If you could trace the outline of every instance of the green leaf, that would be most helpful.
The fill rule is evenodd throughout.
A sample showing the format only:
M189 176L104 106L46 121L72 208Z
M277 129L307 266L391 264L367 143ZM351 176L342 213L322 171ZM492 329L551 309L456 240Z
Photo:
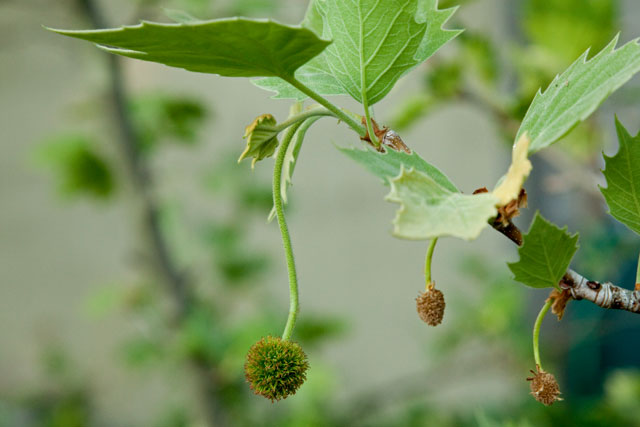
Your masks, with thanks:
M427 29L416 54L415 58L419 64L425 61L439 50L443 46L451 40L463 32L463 30L449 30L442 28L456 11L458 6L442 9L438 9L438 0L418 0L418 5L417 22L427 22Z
M607 182L607 188L600 189L606 200L612 216L636 233L640 235L640 133L635 137L631 136L620 122L616 119L616 127L620 146L617 154L612 157L605 156L606 168L603 172Z
M587 62L588 50L562 74L556 77L545 92L538 91L522 123L516 139L520 138L525 131L531 137L530 154L552 144L562 137L581 121L585 119L613 92L625 83L640 70L640 47L638 40L634 40L615 50L618 39L617 35L601 52Z
M348 94L361 103L363 88L370 105L380 101L393 87L399 78L434 54L437 50L461 32L457 30L444 30L442 27L455 11L455 9L437 10L437 0L314 0L310 6L303 25L322 37L334 42L322 54L298 70L295 77L313 90L323 95ZM266 78L253 82L260 87L278 92L276 98L306 99L304 95L284 82Z
M298 69L295 74L296 79L305 85L321 95L347 95L347 93L338 80L334 77L329 68L325 54L320 54ZM305 100L307 96L283 80L278 78L268 77L266 78L252 80L252 83L259 87L277 93L272 97L275 99L295 99L300 101ZM324 25L323 21L324 9L324 2L320 1L312 1L309 5L302 26L312 31L322 37Z
M326 60L316 57L308 63L301 67L295 75L296 79L320 95L346 95L345 90L340 84L328 71L323 63ZM275 92L273 99L292 99L302 101L309 97L280 78L274 77L267 77L250 80L257 87L270 91Z
M384 152L379 152L369 148L363 150L355 148L349 148L335 147L341 152L350 158L363 166L369 171L382 180L385 185L400 174L402 167L421 172L433 180L440 186L449 191L454 192L459 191L444 173L424 160L414 151L410 154L392 149L388 149Z
M275 118L270 114L265 114L256 118L251 124L246 127L244 138L248 140L246 148L237 161L239 162L248 157L253 157L252 168L257 161L270 157L274 154L279 142L277 137L279 132L273 128L277 123Z
M302 145L307 132L314 123L322 117L311 117L303 122L298 129L291 144L289 146L284 161L282 174L281 193L283 204L288 204L287 192L288 194L288 187L292 185L292 178ZM276 216L275 205L269 214L268 221L271 222Z
M518 262L508 264L509 269L514 273L516 280L530 287L539 288L558 287L558 283L566 272L578 248L578 234L571 235L567 231L567 227L561 229L545 220L538 211L529 231L524 237L524 244L518 251L520 258Z
M100 48L112 53L194 71L232 77L253 77L266 76L289 77L301 66L322 52L331 42L319 39L310 29L288 26L268 20L254 20L243 18L226 19L169 24L156 23L144 21L138 25L113 29L78 31L50 29L60 34L97 43Z
M370 105L380 101L392 88L400 77L424 61L449 40L456 36L459 32L442 30L441 26L452 14L454 10L437 11L437 0L416 1L406 0L315 0L324 2L324 28L323 37L334 41L324 53L332 74L341 84L349 95L361 103L365 95Z
M433 179L424 173L413 169L407 170L403 167L400 175L390 181L391 190L386 199L390 201L401 205L394 220L394 236L409 239L430 239L442 236L451 236L469 240L475 239L488 224L488 220L497 214L497 199L489 193L473 195L465 195L458 192L454 192L440 185Z
M394 235L401 238L412 239L429 239L442 236L452 236L470 240L476 238L488 224L488 220L497 214L496 205L499 201L491 194L463 195L443 173L420 157L415 151L410 154L390 149L383 153L370 149L363 150L337 147L342 153L363 166L386 184L390 184L391 190L385 199L401 205L394 220Z

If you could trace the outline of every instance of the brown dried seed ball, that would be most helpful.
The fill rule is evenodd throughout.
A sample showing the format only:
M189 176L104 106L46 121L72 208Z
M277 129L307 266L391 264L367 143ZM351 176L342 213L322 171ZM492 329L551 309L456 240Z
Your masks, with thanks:
M535 376L526 379L532 383L530 385L531 389L531 393L536 400L548 406L559 400L563 400L559 397L560 393L559 386L553 374L544 371L537 368L537 372L531 371Z
M432 287L420 295L416 299L416 303L417 311L421 319L430 326L437 326L442 322L445 308L445 300L442 292L434 287Z

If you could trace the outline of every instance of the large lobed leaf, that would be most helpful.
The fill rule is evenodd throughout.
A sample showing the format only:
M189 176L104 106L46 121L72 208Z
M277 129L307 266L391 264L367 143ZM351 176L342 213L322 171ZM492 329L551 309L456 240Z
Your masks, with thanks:
M103 49L112 53L133 58L160 63L193 71L232 77L292 76L297 69L322 52L331 42L320 39L313 31L306 28L288 26L272 21L241 18L224 19L205 21L188 21L176 24L164 24L143 21L140 25L112 29L77 31L51 29L60 34L97 43Z
M437 183L434 179L423 173L413 169L407 170L403 167L400 175L390 181L391 189L386 200L401 204L394 220L394 235L401 238L417 240L434 238L442 236L452 236L467 240L475 239L488 224L489 219L497 214L496 205L498 201L492 194L488 193L473 195L466 195L448 190Z
M640 47L638 40L634 40L615 50L618 39L617 35L601 52L587 62L588 50L563 73L557 76L544 92L538 92L524 118L516 139L519 139L526 131L531 139L529 151L533 153L552 144L562 137L581 121L585 120L610 94L625 83L640 70Z
M400 205L394 220L394 236L402 238L418 240L446 236L451 236L469 240L475 239L488 224L489 220L497 215L497 206L505 205L518 196L523 183L531 170L531 164L527 158L529 139L525 134L514 146L512 163L507 173L494 192L474 195L463 195L456 187L441 171L424 160L414 151L410 154L387 147L384 153L372 149L338 148L345 155L361 165L384 182L392 187L386 199Z
M414 151L410 154L400 151L389 149L382 153L369 148L364 150L355 148L349 148L337 147L339 151L363 166L373 174L381 179L386 186L392 178L399 176L403 165L405 169L412 169L424 173L442 187L453 192L458 192L456 186L449 180L447 176L434 166L428 163Z
M384 184L390 184L391 190L385 200L400 204L394 220L394 236L402 238L416 240L429 239L442 236L452 236L468 240L475 239L488 224L488 220L497 215L496 205L500 202L493 194L463 195L456 187L441 171L421 158L415 151L410 154L388 148L383 153L370 149L343 148L337 147L340 151L382 180Z
M518 251L520 258L517 262L508 264L509 269L514 273L516 280L530 287L538 288L557 287L561 279L566 272L578 248L578 234L570 235L567 231L567 227L561 229L544 219L538 211L529 231L524 237L524 242Z
M609 207L612 216L640 235L640 133L633 138L616 118L616 127L620 146L617 154L612 157L605 156L606 168L603 172L607 182L607 188L600 188Z
M437 0L313 0L310 6L303 25L324 38L333 40L333 44L322 54L298 70L296 78L315 91L323 95L349 94L361 103L364 92L372 105L383 98L403 75L427 59L461 31L442 29L456 9L437 10ZM257 86L277 92L276 98L288 98L305 99L304 95L283 81L268 78L254 81Z
M332 75L327 62L326 56L322 54L317 56L296 71L295 76L302 83L316 92L322 95L343 95L347 93L336 78ZM272 98L281 99L289 99L304 100L309 97L280 78L267 77L253 80L252 83L261 88L275 92L277 94ZM301 24L304 28L308 28L316 34L322 36L324 32L323 13L324 15L324 2L312 1L309 6L305 18Z

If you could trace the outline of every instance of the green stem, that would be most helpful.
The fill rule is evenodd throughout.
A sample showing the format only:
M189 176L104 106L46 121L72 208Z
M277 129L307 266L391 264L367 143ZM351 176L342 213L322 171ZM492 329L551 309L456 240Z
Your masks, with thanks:
M369 138L376 148L380 147L380 142L375 134L373 126L369 109L367 97L363 91L362 96L363 105L365 110L365 116L368 134L369 134Z
M329 110L338 118L348 125L358 134L363 137L366 135L366 129L348 114L326 99L302 83L293 76L285 78L286 81L297 89Z
M322 116L333 116L334 114L326 108L322 107L317 107L302 112L294 115L290 117L285 121L276 125L272 128L264 128L278 132L283 131L295 124L303 121L311 117Z
M360 60L361 95L363 107L364 107L367 130L368 130L369 138L374 146L379 149L380 143L374 131L372 123L367 94L366 79L366 70L364 58L364 41L365 37L364 30L364 26L360 25L360 38L359 42Z
M549 309L553 303L553 299L549 298L539 313L535 322L533 332L533 345L534 359L537 367L542 370L539 352L539 336L541 324L543 320Z
M637 268L636 280L635 284L636 284L640 283L640 256L639 256Z
M282 173L284 162L288 148L297 130L303 122L300 122L290 127L283 138L276 157L273 176L273 200L284 249L288 274L290 294L290 307L287 322L282 337L283 340L287 341L291 338L296 321L299 308L298 287L294 256L289 232L285 217L281 192Z
M431 268L432 261L434 250L438 240L438 238L433 238L428 249L425 261L425 270L426 290L428 290L432 283Z

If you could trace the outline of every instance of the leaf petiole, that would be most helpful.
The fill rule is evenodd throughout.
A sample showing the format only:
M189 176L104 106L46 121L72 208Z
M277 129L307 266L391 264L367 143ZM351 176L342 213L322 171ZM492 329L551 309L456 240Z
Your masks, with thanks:
M366 94L363 91L362 96L363 104L365 112L365 117L368 135L373 145L377 148L379 148L381 143L378 139L373 126L369 107Z
M370 140L374 146L374 147L379 148L380 144L374 130L372 123L367 92L366 75L366 69L364 55L364 42L365 38L364 29L364 25L360 25L359 44L360 74L360 80L361 84L360 91L362 104L365 112L365 117L367 130Z
M366 129L360 124L350 115L308 87L293 76L289 76L287 77L281 77L294 87L329 110L336 117L343 121L362 137L366 136Z

